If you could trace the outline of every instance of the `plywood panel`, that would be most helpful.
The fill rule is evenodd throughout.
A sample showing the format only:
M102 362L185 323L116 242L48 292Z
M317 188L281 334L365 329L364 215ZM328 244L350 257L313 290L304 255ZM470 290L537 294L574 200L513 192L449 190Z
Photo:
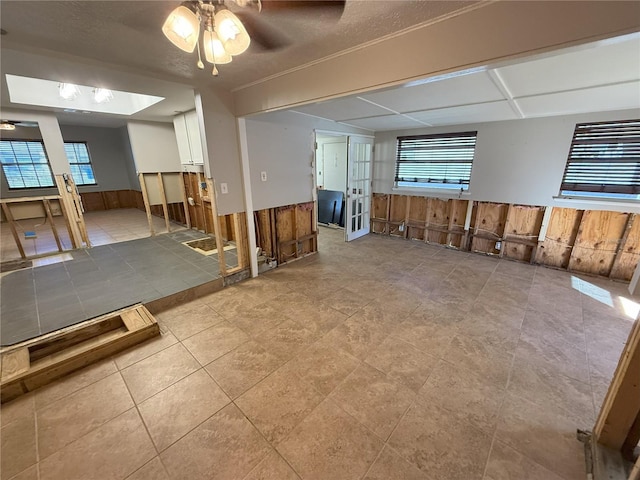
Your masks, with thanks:
M313 202L301 204L296 205L296 238L302 238L312 233L313 229ZM306 254L314 251L314 243L313 239L309 239L301 243L301 252L298 253Z
M577 235L583 211L569 208L560 208L554 207L552 211L544 241L541 246L537 261L545 265L562 268L568 267L572 249Z
M473 231L479 235L473 237L472 250L484 253L499 253L496 249L496 242L502 238L509 206L508 204L502 204L482 202L478 207L478 211Z
M101 211L106 209L101 192L88 192L86 193L82 193L80 194L85 211Z
M429 227L436 228L442 230L448 229L449 223L449 201L440 199L430 198L428 200L428 214L427 223ZM427 241L431 243L442 244L446 244L447 233L441 231L429 230L427 234Z
M408 227L407 232L408 238L420 240L424 240L426 233L425 228L417 228L416 226L420 226L424 227L426 220L428 205L428 199L425 197L412 197L409 206L409 213L407 219L410 225L415 225L414 227Z
M464 228L468 203L468 200L461 200L455 199L449 201L451 202L450 209L451 207L450 213L449 224L453 233L449 236L449 241L450 245L461 249L464 236Z
M282 263L287 261L295 256L297 246L295 244L285 245L281 245L282 242L293 240L295 235L295 231L294 206L276 207L276 224L277 240L279 243L279 262Z
M531 242L537 242L544 214L544 207L531 206L513 205L509 211L504 234L505 238L504 256L516 260L529 262L536 247L533 245L528 245L520 244L514 241L509 242L508 238Z
M619 279L627 281L631 280L636 267L640 259L640 220L636 214L630 219L631 223L628 233L623 245L620 245L619 257L616 261L610 275L613 279Z
M182 202L182 188L180 183L182 174L178 173L162 173L163 180L166 199L167 203L175 203Z
M372 212L373 218L377 218L381 219L388 220L387 215L387 203L389 200L389 195L385 194L374 194L373 199Z
M119 201L118 195L117 191L103 191L102 194L104 202L106 209L116 209L121 208Z
M590 211L584 213L576 241L572 251L569 266L570 270L601 275L609 275L617 251L618 243L624 232L627 220L628 214L608 211Z

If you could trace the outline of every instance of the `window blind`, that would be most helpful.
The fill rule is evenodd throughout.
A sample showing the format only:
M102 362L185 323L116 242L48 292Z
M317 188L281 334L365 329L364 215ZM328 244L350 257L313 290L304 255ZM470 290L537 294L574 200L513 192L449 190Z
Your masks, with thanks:
M640 120L577 124L573 138L561 186L561 192L585 192L617 194L640 194Z
M50 187L54 186L53 177L42 141L6 140L0 141L0 162L8 184L11 189Z
M72 175L77 185L97 185L95 178L88 150L86 143L78 142L65 142L64 148L69 162Z
M468 186L469 184L476 143L477 132L468 132L398 137L395 179L396 183L414 183L417 187L421 184L446 184Z

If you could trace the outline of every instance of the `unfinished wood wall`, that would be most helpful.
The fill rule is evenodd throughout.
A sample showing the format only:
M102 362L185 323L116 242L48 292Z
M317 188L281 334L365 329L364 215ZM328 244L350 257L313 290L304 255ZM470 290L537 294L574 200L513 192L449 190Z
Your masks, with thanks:
M261 248L267 257L276 259L280 264L317 252L317 233L314 229L314 202L308 202L299 204L266 209L254 212L257 245Z
M448 200L402 195L374 194L372 201L372 232L431 243L526 262L629 281L640 258L640 222L633 213L625 213L552 207L518 205L474 201L469 212L469 200L452 199ZM544 238L539 240L546 208L552 208ZM465 223L470 227L465 231Z
M115 191L91 192L80 193L85 212L125 208L136 208L144 210L144 203L141 192L133 190L119 190Z

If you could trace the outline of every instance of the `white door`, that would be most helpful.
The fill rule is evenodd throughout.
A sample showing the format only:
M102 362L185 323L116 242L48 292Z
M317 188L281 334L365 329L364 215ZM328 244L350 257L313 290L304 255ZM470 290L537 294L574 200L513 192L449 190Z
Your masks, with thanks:
M373 142L373 138L368 137L350 136L348 140L348 148L347 163L348 167L346 205L345 233L346 241L350 241L369 233L370 229L371 180Z

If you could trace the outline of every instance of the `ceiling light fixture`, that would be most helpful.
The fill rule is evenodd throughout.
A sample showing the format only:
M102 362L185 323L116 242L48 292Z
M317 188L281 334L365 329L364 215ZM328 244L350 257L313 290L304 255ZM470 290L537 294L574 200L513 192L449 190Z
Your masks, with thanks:
M105 103L113 99L113 93L110 89L102 88L96 88L93 90L94 98L95 102L100 104L101 103Z
M233 56L239 55L246 51L250 44L251 39L240 19L225 6L225 0L208 1L198 0L193 0L184 2L170 13L162 28L163 33L174 45L187 53L191 53L198 47L198 58L200 59L200 48L199 43L200 33L202 29L202 42L206 61L214 65L212 73L215 77L219 74L216 65L230 63ZM242 7L251 2L247 0L230 0ZM198 68L204 68L203 63L199 60L197 64ZM261 1L257 0L258 9L261 10Z
M59 83L59 94L63 99L68 100L72 100L76 98L80 93L80 91L77 85L69 83Z
M0 123L0 130L4 130L8 131L15 130L16 126L12 123L7 121L3 121L1 122Z

